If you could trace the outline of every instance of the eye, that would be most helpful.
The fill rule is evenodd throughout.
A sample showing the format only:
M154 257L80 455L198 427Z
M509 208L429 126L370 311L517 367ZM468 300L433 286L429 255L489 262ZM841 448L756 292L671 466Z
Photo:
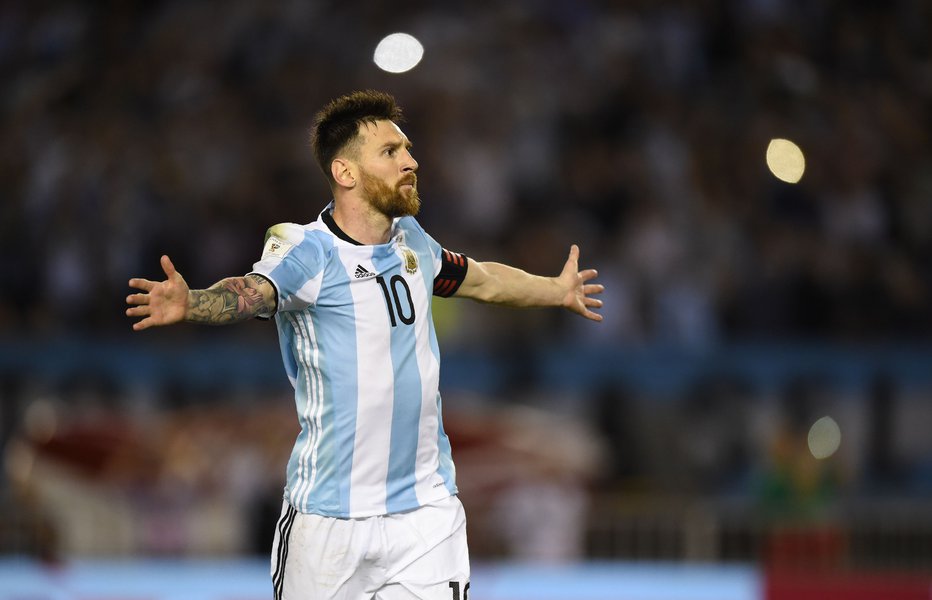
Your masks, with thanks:
M391 156L390 157L395 155L396 151L394 148L387 148L384 152L387 156Z

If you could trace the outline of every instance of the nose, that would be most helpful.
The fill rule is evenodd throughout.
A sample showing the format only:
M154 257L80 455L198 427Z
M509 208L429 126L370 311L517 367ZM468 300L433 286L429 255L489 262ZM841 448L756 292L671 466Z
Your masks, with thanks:
M404 159L402 165L402 172L415 172L418 168L418 164L411 153L407 150L404 150Z

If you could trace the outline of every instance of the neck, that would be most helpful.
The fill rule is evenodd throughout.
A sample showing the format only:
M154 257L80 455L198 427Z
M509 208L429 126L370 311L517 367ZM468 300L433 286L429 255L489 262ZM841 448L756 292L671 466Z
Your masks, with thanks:
M350 237L364 245L376 245L386 243L390 240L392 220L372 208L369 204L362 201L344 201L349 199L335 201L332 216L337 225Z

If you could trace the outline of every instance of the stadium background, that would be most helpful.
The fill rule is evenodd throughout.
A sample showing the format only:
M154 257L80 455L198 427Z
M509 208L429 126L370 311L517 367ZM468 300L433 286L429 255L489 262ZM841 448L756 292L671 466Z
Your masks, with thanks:
M356 88L385 89L406 108L424 206L420 220L445 246L481 260L501 260L538 273L556 273L573 241L606 286L604 324L593 324L553 311L518 312L438 299L434 306L444 357L442 391L476 565L473 598L929 598L932 591L932 156L932 4L921 0L469 1L405 3L235 0L228 2L6 2L0 5L0 250L0 448L0 598L265 597L266 557L286 458L297 426L272 327L256 322L224 330L184 326L132 335L123 312L129 276L159 277L158 256L167 252L193 287L250 269L271 223L312 221L329 197L306 144L311 114L328 99ZM386 74L371 60L378 40L400 30L422 41L425 57L408 73ZM763 159L771 138L793 139L806 154L807 172L795 186L774 178ZM810 435L813 423L829 415L842 435L836 452L818 461L809 448L832 443Z

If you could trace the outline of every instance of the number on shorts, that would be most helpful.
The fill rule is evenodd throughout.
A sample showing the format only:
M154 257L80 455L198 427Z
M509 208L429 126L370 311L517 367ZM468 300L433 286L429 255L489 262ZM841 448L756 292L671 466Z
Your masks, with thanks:
M466 582L463 588L463 594L462 599L460 597L460 583L455 581L449 582L449 586L452 590L452 596L453 600L463 600L468 600L468 594L470 583Z

